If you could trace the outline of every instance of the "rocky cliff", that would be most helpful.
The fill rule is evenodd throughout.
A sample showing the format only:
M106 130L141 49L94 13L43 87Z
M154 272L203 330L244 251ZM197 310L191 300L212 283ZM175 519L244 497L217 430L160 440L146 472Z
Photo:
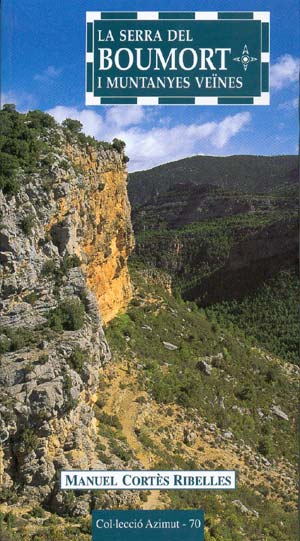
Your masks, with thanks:
M72 187L68 181L62 181L57 188L57 203L46 228L61 256L67 253L77 255L81 258L86 275L87 285L95 295L97 300L103 321L107 322L126 306L131 297L131 287L129 275L126 263L129 254L133 247L133 238L130 219L130 209L127 196L126 184L127 174L122 162L122 156L115 152L98 152L89 146L85 152L73 145L68 145L66 149L67 159L74 164L76 169L81 171L79 178L75 177L75 183Z
M0 414L2 450L1 477L5 488L19 491L20 502L25 493L27 502L33 498L54 505L58 513L64 496L56 493L57 476L60 469L103 467L95 452L96 428L93 405L97 398L99 368L110 359L110 352L103 332L102 321L106 322L126 306L131 296L131 286L127 266L127 258L133 245L129 206L126 189L126 171L123 151L108 145L97 144L89 138L74 136L69 129L63 129L52 122L38 134L44 145L32 170L19 167L15 174L15 190L4 187L0 194L1 216L0 249L1 271L1 316L0 320L1 350L0 386L3 399ZM24 116L21 123L29 125L33 118ZM51 144L51 156L48 147L43 155L45 144Z

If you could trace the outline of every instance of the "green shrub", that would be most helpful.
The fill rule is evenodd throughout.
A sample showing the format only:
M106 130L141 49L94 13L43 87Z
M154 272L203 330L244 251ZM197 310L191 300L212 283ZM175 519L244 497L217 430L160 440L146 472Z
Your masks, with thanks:
M78 404L78 400L77 400L73 398L71 393L73 385L72 383L72 379L69 374L65 372L63 376L63 391L65 395L64 406L64 408L67 412L76 408Z
M68 171L70 167L70 163L66 160L62 160L59 165L60 165L60 166L64 171Z
M122 428L122 426L117 416L115 415L110 415L105 412L101 412L98 417L99 422L115 428L121 430Z
M25 452L29 452L37 448L39 442L39 438L38 437L32 428L25 428L21 436L21 444Z
M135 402L136 402L143 405L144 404L148 401L146 399L144 396L140 396L136 398ZM127 387L126 385L125 389Z
M147 491L142 491L139 493L139 497L142 502L147 502L148 500L149 492Z
M102 451L97 449L97 455L99 459L100 460L105 464L111 464L112 461L113 460Z
M95 405L95 406L101 410L105 405L107 403L107 399L103 396L99 397L98 397L96 402Z
M53 179L51 177L47 177L43 179L42 184L43 189L49 194L50 193L54 183Z
M10 351L11 342L9 338L5 335L3 335L1 336L0 345L0 353L6 353Z
M6 112L11 113L15 113L16 111L16 105L14 104L4 104L2 108L3 111Z
M236 397L243 401L251 401L252 397L253 399L254 390L251 386L247 385L248 386L245 386L240 390L236 392Z
M66 274L69 269L75 268L80 266L81 265L81 261L79 257L75 254L73 255L65 255L61 263L61 270L63 274Z
M53 138L49 133L49 129L57 126L55 120L49 115L40 111L32 111L25 114L21 114L16 111L13 105L7 103L0 112L0 187L5 194L11 195L17 193L20 188L20 184L16 177L18 170L22 169L25 174L33 172L37 167L42 155L47 155L52 147L54 142ZM50 135L47 142L46 135Z
M0 152L0 189L6 194L12 195L18 192L20 187L19 182L16 180L15 175L19 165L18 159L16 157L4 152Z
M122 162L125 164L129 162L129 158L128 156L124 154L125 146L126 148L126 143L120 139L114 138L112 144L112 148L116 150L121 154L123 154L122 158Z
M10 195L14 195L18 193L20 189L20 184L18 180L14 177L6 178L2 177L4 176L0 176L0 189L2 189L4 194Z
M41 271L41 275L45 277L48 276L55 275L57 272L58 268L56 262L53 260L49 260L44 263Z
M38 506L33 507L29 513L32 517L37 518L44 518L46 514L43 508L37 505Z
M0 333L3 337L0 343L0 351L3 353L11 351L11 352L19 350L32 344L36 342L36 337L33 331L29 329L23 328L10 328L6 327L0 329Z
M113 149L117 150L120 154L121 153L124 151L126 144L125 142L119 139L115 138L114 137L112 144Z
M105 141L99 141L98 144L99 147L101 147L105 150L111 150L113 148L112 144Z
M20 225L22 230L26 235L30 235L32 229L35 223L35 217L33 214L29 214L23 218Z
M47 170L55 163L55 159L56 159L54 155L49 153L50 154L45 155L41 160L41 166ZM44 180L42 184L44 188L46 188L45 183L45 181ZM49 181L49 177L47 180ZM52 182L50 183L53 183L53 179ZM50 180L51 182L51 179Z
M5 152L0 152L0 177L6 178L13 177L15 172L17 169L19 164L17 158L14 156Z
M85 363L87 360L87 356L86 352L79 347L76 347L72 352L68 360L68 365L69 363L70 367L80 374L81 373Z
M83 126L80 121L67 118L62 123L63 128L64 128L70 132L74 135L78 135L81 131L83 127Z
M272 457L274 454L274 446L271 437L266 436L259 441L258 448L258 452L267 458L270 457Z
M17 503L18 501L18 495L13 487L7 487L3 486L1 489L0 496L0 501L1 503L5 503L7 505L13 505Z
M136 429L136 433L139 440L144 447L149 448L153 448L154 443L153 442L152 440L144 430L138 431Z
M54 118L49 114L39 110L32 110L34 111L29 111L26 116L27 116L27 120L30 127L38 130L42 130L45 128L53 128L57 126L57 124Z
M11 341L10 346L10 351L16 351L31 344L32 342L32 336L30 330L22 329L15 329L10 332L9 333L9 337Z
M32 291L24 297L23 298L24 302L25 302L31 305L34 305L36 301L37 301L39 297L37 293L34 291Z
M273 365L267 370L266 375L266 379L267 383L273 383L279 380L281 375L281 373L280 369L278 365Z
M58 307L51 311L48 317L48 321L50 328L56 331L74 331L78 330L82 328L84 324L85 309L83 303L79 298L75 299L66 300L60 303Z
M131 450L129 449L125 449L121 446L114 440L110 442L110 449L112 454L120 458L122 461L127 462L134 457Z
M60 524L60 519L54 514L52 514L44 523L44 525L48 526L49 525L56 525Z
M81 261L79 257L75 255L65 255L62 260L59 267L58 267L57 263L53 260L49 260L45 262L42 268L41 273L42 276L52 276L58 287L61 283L62 277L66 275L69 269L75 268L81 266Z
M98 442L97 445L97 451L106 451L106 446L100 442Z

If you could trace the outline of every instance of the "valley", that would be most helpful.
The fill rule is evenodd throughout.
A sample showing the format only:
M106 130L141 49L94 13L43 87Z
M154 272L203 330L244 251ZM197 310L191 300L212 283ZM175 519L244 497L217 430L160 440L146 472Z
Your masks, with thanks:
M61 126L40 110L21 115L11 106L5 106L1 114L0 165L1 207L0 256L1 260L0 387L4 398L0 413L1 431L7 430L8 438L2 445L0 516L0 541L89 541L92 509L205 509L205 541L296 541L297 517L297 451L295 441L299 380L297 351L298 309L296 156L235 156L226 158L194 157L130 175L128 185L123 141L101 142L83 134L79 121L66 120ZM60 469L238 469L238 486L234 493L206 491L60 491L59 484Z

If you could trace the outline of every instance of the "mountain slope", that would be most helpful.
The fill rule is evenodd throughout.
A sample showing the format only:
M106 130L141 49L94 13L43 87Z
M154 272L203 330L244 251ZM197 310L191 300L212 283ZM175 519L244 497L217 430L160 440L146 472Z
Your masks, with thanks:
M133 210L132 217L136 240L135 258L143 264L164 270L171 275L173 289L179 288L184 298L197 301L202 306L235 298L241 298L245 295L251 293L265 281L281 270L290 268L297 264L298 252L298 208L296 196L279 189L276 194L245 193L238 191L225 190L214 186L179 183L160 195L153 201Z
M217 185L225 189L236 190L247 192L272 192L278 185L294 183L298 180L297 168L298 164L298 156L246 156L241 155L228 157L196 156L161 165L149 170L134 172L129 175L128 192L131 203L134 208L156 199L156 197L172 188L176 183L188 183Z
M291 541L295 539L296 501L295 472L296 451L294 441L297 385L299 369L263 350L253 346L241 331L219 325L212 314L208 316L193 303L186 303L170 294L168 277L160 272L131 268L134 287L134 297L126 313L113 320L107 328L106 335L114 356L115 363L103 370L108 384L113 388L117 377L119 384L118 399L112 403L109 398L103 408L120 418L121 425L139 458L146 466L151 458L151 467L164 469L235 468L239 471L239 486L233 495L225 492L220 494L182 491L160 492L157 506L164 508L204 508L206 513L206 539L220 541L249 539L264 541L267 532L271 535L276 531L277 540ZM134 410L134 427L127 422L122 412L129 407L130 416ZM245 506L247 511L241 512L241 505Z

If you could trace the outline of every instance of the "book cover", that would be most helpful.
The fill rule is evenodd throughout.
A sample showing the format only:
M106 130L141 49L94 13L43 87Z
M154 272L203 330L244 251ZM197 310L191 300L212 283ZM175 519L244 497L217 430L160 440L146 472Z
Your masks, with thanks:
M298 244L298 135L299 5L293 1L185 0L106 1L1 0L0 210L0 353L0 541L138 541L294 541L298 540L297 487L298 448L296 430L299 378L298 343L299 317Z

